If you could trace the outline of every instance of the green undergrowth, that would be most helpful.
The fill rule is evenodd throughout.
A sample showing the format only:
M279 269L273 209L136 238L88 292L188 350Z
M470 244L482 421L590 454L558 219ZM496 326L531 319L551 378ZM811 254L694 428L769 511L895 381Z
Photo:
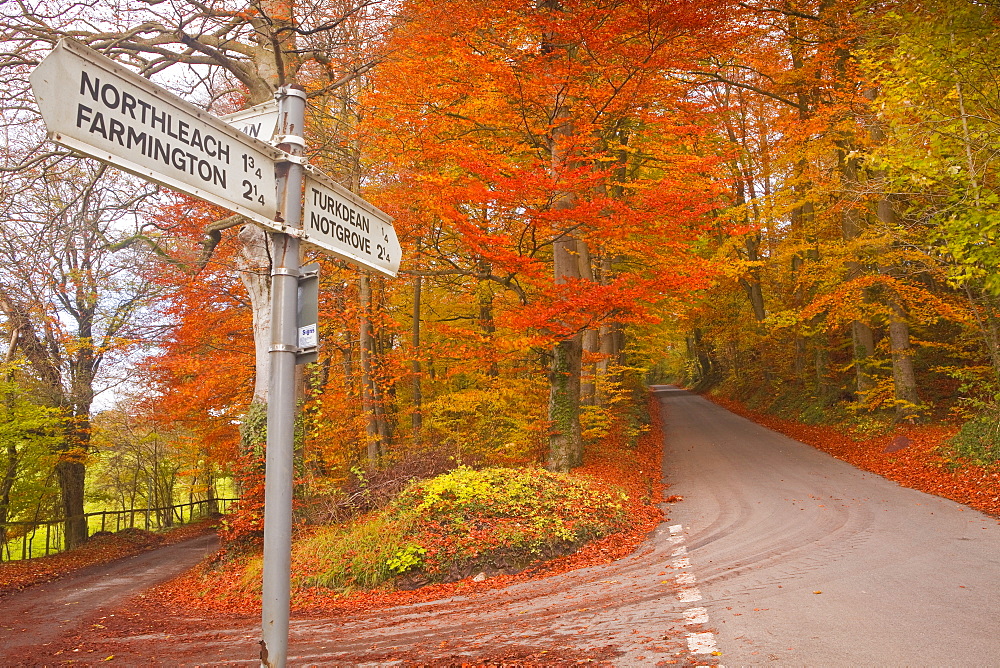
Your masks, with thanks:
M942 446L942 450L947 453L953 464L957 467L963 462L967 462L977 466L992 466L1000 464L1000 410L992 408L964 423L958 433Z
M329 526L297 541L292 551L296 588L323 587L345 592L388 584L404 588L460 579L479 572L515 572L539 560L571 552L585 542L610 533L624 523L623 492L599 488L583 478L536 469L489 468L480 470L462 467L448 473L412 484L384 509L369 514L345 526Z

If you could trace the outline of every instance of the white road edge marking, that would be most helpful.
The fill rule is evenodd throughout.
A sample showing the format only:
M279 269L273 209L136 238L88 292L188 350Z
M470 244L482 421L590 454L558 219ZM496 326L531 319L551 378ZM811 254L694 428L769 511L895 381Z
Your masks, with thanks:
M689 651L693 654L709 654L718 653L717 643L713 632L693 632L687 634L687 642ZM670 565L675 568L689 568L691 564L687 554L687 550L683 544L683 525L671 525L669 529L671 536L667 539L676 546L673 550L671 556L675 557ZM675 580L680 587L677 594L679 600L686 603L699 601L703 598L699 590L695 585L698 579L692 573L684 572L677 575ZM706 607L693 607L683 611L686 625L707 624L709 619Z
M679 601L685 603L696 602L702 600L702 595L697 587L687 587L679 590L677 594Z
M688 650L695 654L709 654L718 651L715 638L713 632L703 632L699 633L690 633L687 637Z
M690 608L684 611L685 620L684 624L703 624L708 622L708 618L707 609L703 607L693 607L695 608Z

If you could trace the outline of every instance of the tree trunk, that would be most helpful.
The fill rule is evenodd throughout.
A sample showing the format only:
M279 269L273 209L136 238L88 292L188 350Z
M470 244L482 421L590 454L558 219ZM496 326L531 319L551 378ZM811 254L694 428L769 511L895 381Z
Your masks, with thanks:
M555 471L566 472L582 463L581 432L579 417L580 395L580 368L582 357L581 337L578 335L557 343L553 350L553 358L549 377L550 389L549 413L551 424L549 440L549 448L548 469Z
M713 364L712 359L703 341L702 333L700 328L695 328L693 334L694 347L697 357L698 364L701 374L701 380L709 378L713 370Z
M814 350L815 372L816 395L818 400L823 403L829 400L832 394L832 386L828 378L829 355L827 350L828 338L824 333L813 337Z
M919 420L919 407L922 402L919 397L915 371L912 358L912 347L910 341L907 315L897 294L887 294L885 303L889 308L889 334L895 396L897 421L915 422ZM878 199L876 213L880 222L889 226L896 225L898 221L894 207L887 195ZM890 267L880 267L880 272L886 275L890 274Z
M375 404L376 400L374 383L372 373L373 368L372 359L374 345L373 341L370 316L372 299L371 294L370 278L367 272L362 272L359 279L360 316L359 338L361 371L362 406L366 416L366 454L369 464L373 465L377 463L382 450L382 445L379 438L379 427Z
M814 213L814 206L808 201L792 210L790 217L791 221L792 235L803 243L811 241L811 233L809 229ZM807 300L807 296L803 282L798 279L807 260L813 259L811 251L800 251L791 257L791 272L796 285L793 295L793 303L797 311L801 311L805 307ZM795 378L800 387L804 387L808 384L806 371L808 350L807 340L800 332L801 328L797 328L794 336L793 359L793 366ZM808 196L808 188L804 185L797 185L793 189L797 196L804 199ZM800 173L806 173L806 168L804 162L800 162L797 168Z
M599 370L598 364L590 362L585 369L581 379L581 405L592 406L597 405L597 382ZM591 328L582 333L582 351L584 355L593 355L599 352L600 348L599 343L599 331Z
M759 268L755 266L747 272L747 276L739 278L739 283L744 290L751 305L755 319L759 323L765 321L766 313ZM760 261L759 249L760 241L760 233L746 236L745 243L748 260L755 263Z
M599 406L605 406L607 398L601 388L607 379L612 363L618 352L616 346L617 339L615 335L615 323L605 322L599 327L597 344L600 357L594 368L597 385L595 396L595 404ZM599 279L602 285L606 285L611 281L613 268L612 258L605 254L601 259L599 267Z
M593 406L596 402L596 386L597 366L592 360L585 368L581 361L581 384L580 401L581 405ZM594 274L590 251L587 243L581 240L577 242L579 271L581 277L590 281L594 281ZM589 328L582 333L582 354L596 354L599 349L599 334L597 329Z
M266 441L266 419L254 419L266 415L270 372L271 310L270 287L271 258L269 237L259 226L247 224L239 230L240 251L235 260L241 280L247 291L251 306L253 334L255 350L255 371L253 399L241 426L241 450L245 453L252 453Z
M206 493L207 505L207 512L209 516L215 516L220 514L219 506L217 496L216 496L214 475L213 477L210 471L206 471L207 479Z
M549 440L549 469L565 472L582 463L582 447L581 428L579 419L582 361L582 334L577 334L557 343L552 350L552 362L549 375L550 391L549 414L551 429ZM562 283L568 278L578 278L579 268L576 255L577 244L575 238L566 237L554 243L554 271L557 284Z
M490 342L495 341L496 327L494 316L494 295L492 287L488 281L480 281L477 290L479 310L478 318L480 327ZM491 378L497 378L499 374L499 368L495 356L491 355L490 363L487 369L487 375ZM479 262L479 270L484 274L488 274L491 268L487 262Z
M890 308L889 333L893 371L897 421L916 422L919 418L919 407L921 403L912 358L912 349L909 337L909 328L906 320L905 313L895 297L891 297L888 304Z
M566 471L582 462L582 443L579 417L582 352L582 336L575 334L556 343L552 350L552 360L549 374L550 390L549 417L551 425L548 464L552 470ZM568 147L568 141L574 134L572 111L573 100L566 95L566 90L558 81L563 73L554 71L553 104L551 111L552 126L547 138L551 176L557 180L576 163ZM556 286L581 277L578 253L578 241L570 229L556 231L553 240L553 276ZM577 44L567 43L551 34L542 34L542 51L554 60L558 59L572 62ZM576 196L570 189L553 193L552 209L556 211L570 210L576 206ZM543 12L562 12L563 8L560 0L537 0L536 7Z
M0 561L3 561L3 550L7 540L7 524L9 517L10 495L16 480L19 456L16 446L12 442L8 442L5 447L7 454L7 464L3 479L0 483Z
M87 520L84 516L84 497L85 465L79 458L68 453L62 455L55 467L56 474L60 489L61 507L64 517L64 539L65 549L70 550L80 546L87 540L88 534Z
M852 343L854 358L856 388L860 400L864 400L865 396L873 389L874 385L871 372L871 366L874 348L874 332L868 325L860 321L852 321Z
M412 337L411 342L413 351L411 364L412 378L413 406L411 422L413 443L419 445L422 426L422 394L420 354L421 344L421 301L422 279L418 274L414 279L412 315Z
M851 322L852 332L852 348L855 373L856 392L860 400L875 386L871 374L874 349L874 333L868 324L859 320ZM845 141L838 151L838 163L842 179L847 190L843 197L852 199L861 197L861 175L859 159L853 156L852 146ZM850 244L861 236L864 213L854 206L847 206L841 215L841 224L842 238ZM864 266L856 259L852 259L845 263L847 281L853 280L862 274Z

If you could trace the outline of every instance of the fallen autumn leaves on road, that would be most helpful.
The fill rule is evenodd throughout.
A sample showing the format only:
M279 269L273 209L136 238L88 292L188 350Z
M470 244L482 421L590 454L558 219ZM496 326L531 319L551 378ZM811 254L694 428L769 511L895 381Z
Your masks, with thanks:
M1000 515L1000 469L977 466L963 466L956 468L946 454L939 449L958 430L952 425L900 425L890 433L874 436L855 436L828 425L808 425L752 410L737 401L710 395L711 401L755 422L828 453L861 469L875 473L907 487L953 500L994 516Z

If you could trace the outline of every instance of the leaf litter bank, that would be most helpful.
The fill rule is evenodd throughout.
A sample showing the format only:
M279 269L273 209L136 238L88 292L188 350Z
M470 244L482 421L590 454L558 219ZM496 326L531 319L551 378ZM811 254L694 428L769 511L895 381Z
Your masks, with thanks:
M657 504L662 500L663 487L661 470L662 434L658 411L653 408L650 412L651 429L640 435L634 446L627 443L624 429L613 429L612 433L588 448L583 466L574 471L574 475L592 481L598 488L623 490L621 525L613 533L585 544L572 554L532 565L516 573L508 573L487 568L466 567L465 571L470 574L494 570L490 576L477 582L471 576L452 582L437 583L406 590L385 586L346 593L322 587L297 588L293 593L292 607L297 614L305 616L326 615L415 603L501 588L520 582L613 561L632 553L662 520L662 513ZM259 611L258 570L244 561L221 568L199 570L154 589L141 604L157 608L197 610L203 613L255 614Z
M952 425L914 425L898 426L889 433L874 436L848 433L828 425L808 425L750 409L741 403L724 397L704 395L713 402L750 420L828 453L861 469L875 473L906 487L952 500L996 517L1000 517L1000 466L984 467L957 460L949 454L946 444L959 430Z

